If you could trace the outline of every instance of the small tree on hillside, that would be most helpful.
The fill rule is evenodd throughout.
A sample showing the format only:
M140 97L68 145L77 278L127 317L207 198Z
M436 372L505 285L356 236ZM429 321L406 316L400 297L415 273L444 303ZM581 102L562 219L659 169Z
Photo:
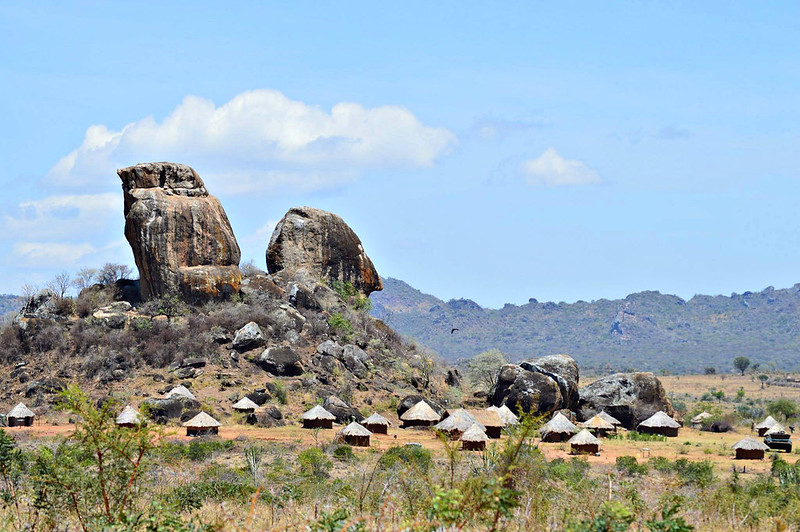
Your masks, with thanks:
M506 362L504 355L497 349L493 349L481 353L472 358L468 363L467 375L470 382L474 387L486 389L487 393L492 394L497 384L500 369Z
M787 420L796 416L800 413L800 409L797 403L789 399L782 398L768 404L767 406L767 410L770 415L777 416L781 415Z
M736 369L741 372L742 377L745 372L750 365L750 359L744 356L740 356L733 359L733 364Z
M761 383L761 388L764 389L765 383L769 380L769 376L765 374L761 374L757 376L759 377L758 378Z

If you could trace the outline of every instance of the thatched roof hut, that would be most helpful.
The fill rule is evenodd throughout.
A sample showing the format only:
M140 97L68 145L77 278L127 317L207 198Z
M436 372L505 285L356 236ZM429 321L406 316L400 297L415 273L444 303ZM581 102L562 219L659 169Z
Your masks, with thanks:
M763 443L750 437L747 437L734 444L731 448L736 451L736 459L763 459L769 447Z
M479 423L471 413L462 408L459 408L450 413L450 415L434 426L434 429L447 433L453 439L459 439L462 434L474 424L478 424L483 432L487 428Z
M475 423L470 427L461 435L460 440L462 443L462 450L477 451L485 450L489 438L477 423Z
M116 419L115 422L117 426L128 428L135 428L141 425L144 421L144 419L140 412L138 411L130 405L126 405Z
M571 445L571 452L575 454L595 454L599 453L600 440L590 433L588 429L585 428L566 442Z
M779 434L786 434L787 432L784 426L777 422L763 434L766 436L768 435Z
M6 417L6 423L8 427L32 426L34 421L35 413L22 403L19 403L9 411Z
M581 424L584 429L587 429L594 434L604 436L613 431L617 428L611 423L607 421L598 414Z
M609 414L603 410L596 415L611 424L616 428L622 427L623 425L621 421Z
M695 416L691 419L691 423L694 428L700 428L705 420L710 419L714 416L709 413L705 411Z
M353 446L370 447L370 437L373 433L357 422L353 421L337 434L341 435L346 443Z
M187 436L200 436L214 434L218 434L218 430L221 425L218 421L205 412L201 412L182 425L187 428Z
M171 390L165 395L164 399L180 398L184 398L194 400L197 398L183 385L178 385Z
M400 417L404 427L425 426L433 426L441 420L441 417L426 401L422 400L416 404L401 415Z
M249 398L245 396L235 403L232 408L237 411L247 413L253 413L259 406Z
M479 423L485 427L484 431L489 438L496 439L501 437L502 430L506 425L501 418L499 414L496 410L483 409L479 410L470 410L469 412Z
M506 426L517 424L519 423L519 417L506 405L504 404L499 407L495 406L491 406L486 409L492 411L498 412L497 413Z
M392 423L386 418L376 412L362 421L362 425L368 430L375 434L388 434L388 428Z
M303 428L313 429L316 428L332 429L335 416L329 412L320 405L316 405L302 415Z
M550 421L540 428L539 431L543 442L555 442L566 441L579 431L579 428L575 425L565 416L561 412L557 412Z
M639 424L637 430L642 433L655 434L661 435L669 437L674 437L678 436L678 429L680 428L680 424L664 412L660 411L654 414L649 418Z
M760 423L754 426L758 433L759 436L764 436L768 430L772 428L776 424L778 423L771 415L766 418Z

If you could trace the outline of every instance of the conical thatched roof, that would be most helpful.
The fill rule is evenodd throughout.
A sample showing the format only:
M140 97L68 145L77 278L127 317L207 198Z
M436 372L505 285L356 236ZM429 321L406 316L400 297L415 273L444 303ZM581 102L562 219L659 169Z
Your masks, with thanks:
M590 433L588 429L583 429L577 434L568 440L567 444L578 445L588 445L595 444L600 445L601 441Z
M680 424L664 412L660 411L654 414L649 418L639 424L638 427L661 428L680 428Z
M376 412L370 416L362 421L363 425L371 424L376 425L391 425L392 423L387 419Z
M200 428L198 429L218 427L222 425L216 420L208 414L204 412L201 412L188 421L183 424L184 427L193 428Z
M130 405L126 405L116 419L115 422L118 425L125 425L132 424L137 425L143 423L143 418L141 414L134 408Z
M617 427L618 427L622 426L622 422L617 419L606 412L602 411L597 414L597 415L606 421Z
M20 403L10 410L6 417L20 418L31 417L35 417L35 413L30 410L27 406L22 403Z
M517 424L519 420L518 416L507 406L504 403L501 407L491 406L487 410L496 412L505 425L510 425Z
M165 397L167 399L179 397L182 397L194 400L197 398L183 385L178 385L166 394Z
M615 428L613 424L602 418L599 414L594 416L585 422L580 425L586 429L601 430L612 430Z
M371 432L356 421L352 422L339 432L342 436L371 436L373 432Z
M750 437L746 437L730 447L735 450L741 449L744 450L759 450L766 451L770 448L762 442L754 439Z
M242 398L231 407L235 410L254 410L258 408L257 404L247 397Z
M770 415L760 423L756 425L755 424L755 429L761 429L765 428L768 429L772 427L776 424L779 423Z
M460 408L453 411L449 416L439 423L434 426L435 429L445 431L455 431L464 432L470 428L473 424L477 424L483 431L487 430L485 426L477 421L473 415L461 408Z
M708 419L714 417L709 413L705 411L692 418L691 423L694 424L700 424L704 421L702 420Z
M766 431L765 435L778 434L782 433L786 433L786 430L784 426L779 423L775 423L770 429Z
M489 438L488 437L478 424L473 424L463 433L460 439L461 441L474 442L488 442Z
M442 417L435 412L431 406L423 400L421 400L416 404L405 412L403 414L400 419L404 421L439 421Z
M320 405L316 405L302 415L302 420L330 420L332 421L336 419L334 415L329 412L324 408Z
M550 421L540 428L539 432L543 435L550 433L569 433L573 434L578 432L579 428L575 425L565 416L561 412L557 412Z
M506 424L501 418L496 410L483 409L479 410L472 410L468 411L474 418L477 422L485 427L493 427L502 428L506 426Z

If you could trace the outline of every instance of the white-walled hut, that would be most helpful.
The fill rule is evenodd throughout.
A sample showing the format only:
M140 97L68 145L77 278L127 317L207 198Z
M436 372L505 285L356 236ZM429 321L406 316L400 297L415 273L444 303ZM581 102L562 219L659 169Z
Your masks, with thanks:
M435 425L441 420L441 416L425 401L421 400L401 415L400 418L403 423L403 427L429 427Z
M761 422L753 427L757 430L758 436L763 437L769 429L771 429L774 425L778 424L777 420L776 420L770 415Z
M344 440L348 444L353 446L368 447L370 446L370 437L373 433L357 422L353 421L338 433Z
M579 428L560 412L557 412L549 422L542 426L539 430L543 442L560 442L569 440L575 434L579 432Z
M585 428L566 442L571 445L571 452L574 454L595 454L599 453L600 440L592 434Z
M436 430L447 433L451 439L459 439L463 433L467 431L472 425L477 424L485 432L485 426L478 422L474 416L463 408L459 408L450 413L451 414L434 426Z
M10 410L6 416L6 423L8 427L32 426L34 421L35 413L22 403L20 403Z
M302 415L302 427L308 429L320 428L327 429L332 429L336 417L320 405L316 405Z
M765 453L769 448L766 444L750 437L746 437L733 445L731 448L736 451L736 459L742 459L759 460L764 459Z
M478 424L474 424L461 435L460 440L462 443L462 450L473 451L484 451L489 438Z
M487 408L487 410L496 412L504 424L504 428L510 425L514 425L519 423L519 417L506 405L504 404L499 407L495 406L491 406Z
M662 435L669 437L678 437L678 431L681 425L663 411L658 411L649 418L641 422L637 427L638 432L642 433Z
M138 428L144 421L144 419L140 412L130 405L126 405L116 419L115 422L117 426L127 428Z
M245 396L238 401L232 406L233 410L244 413L249 414L253 413L258 407L256 403L249 398Z
M391 424L391 421L376 412L362 421L361 425L374 434L388 434L388 428Z
M205 412L201 412L182 425L187 428L187 436L195 436L214 435L218 434L219 428L221 425L218 421Z
M611 432L615 431L616 427L598 414L581 424L582 427L595 435L601 436L605 436Z

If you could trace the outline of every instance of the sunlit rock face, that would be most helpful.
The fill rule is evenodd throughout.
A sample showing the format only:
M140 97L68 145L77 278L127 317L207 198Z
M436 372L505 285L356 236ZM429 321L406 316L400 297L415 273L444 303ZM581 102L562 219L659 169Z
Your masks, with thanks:
M132 249L140 275L142 296L147 299L174 293L180 294L186 301L198 302L221 297L227 297L239 291L242 277L239 268L240 250L225 211L217 198L209 194L200 176L190 166L166 162L140 164L118 170L124 193L125 235Z

